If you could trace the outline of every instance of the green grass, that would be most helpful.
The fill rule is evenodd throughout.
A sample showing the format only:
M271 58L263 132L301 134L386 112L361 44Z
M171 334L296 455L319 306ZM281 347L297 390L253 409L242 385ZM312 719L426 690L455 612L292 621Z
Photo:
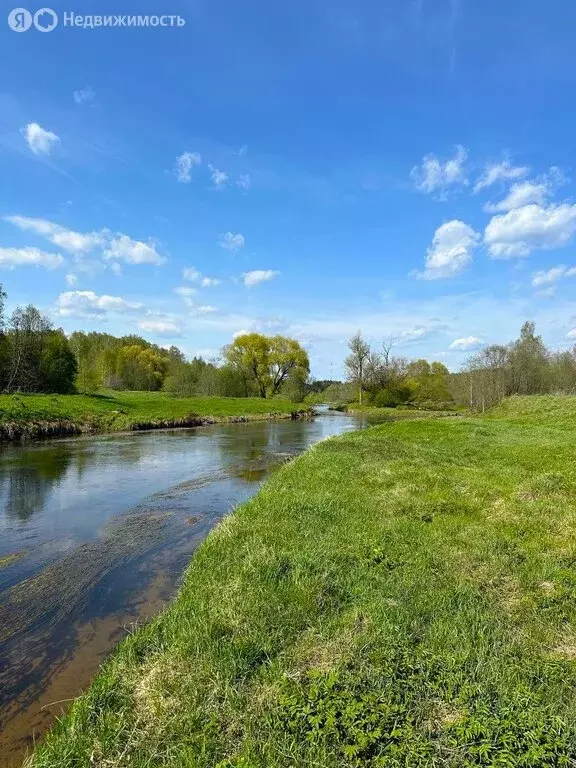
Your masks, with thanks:
M41 435L55 425L68 424L77 426L79 431L119 431L132 429L139 426L175 426L193 417L223 420L241 417L262 417L269 414L287 414L304 407L279 399L202 397L178 398L159 392L128 392L107 391L94 395L0 395L0 429L9 437L11 429L18 434L22 431Z
M386 421L391 419L396 420L410 419L433 418L452 416L458 413L459 409L455 406L453 410L449 411L443 410L423 410L412 408L392 407L378 407L356 403L352 403L342 407L342 410L352 413L360 413L364 414L371 420L379 420Z
M217 526L191 561L178 596L167 611L122 643L93 683L36 751L31 763L36 768L160 768L353 767L572 766L576 765L576 527L575 400L546 398L503 405L487 418L400 421L325 441L279 471L256 496Z

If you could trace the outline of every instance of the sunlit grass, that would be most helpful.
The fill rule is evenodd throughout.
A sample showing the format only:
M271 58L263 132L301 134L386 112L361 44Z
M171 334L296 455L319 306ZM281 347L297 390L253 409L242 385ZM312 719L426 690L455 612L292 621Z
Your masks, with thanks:
M400 421L325 441L275 474L258 495L223 521L195 554L173 606L119 646L94 683L37 751L32 763L37 768L193 766L227 768L374 766L405 768L436 766L573 766L576 758L576 479L574 456L575 400L524 401L521 418L473 418ZM542 418L539 403L556 416Z
M114 431L131 429L139 425L170 426L170 422L180 422L195 417L221 419L245 416L256 417L272 413L285 414L303 408L281 399L201 397L177 398L161 392L131 392L106 391L93 395L48 395L34 394L0 395L0 430L7 425L14 427L38 426L38 431L42 435L42 424L48 428L56 423L67 423L77 425L81 431Z

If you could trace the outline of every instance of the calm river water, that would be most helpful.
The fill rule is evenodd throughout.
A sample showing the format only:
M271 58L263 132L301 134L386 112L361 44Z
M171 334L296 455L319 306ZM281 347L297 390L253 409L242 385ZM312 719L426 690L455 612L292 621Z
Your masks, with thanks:
M321 439L363 426L359 418L325 411L314 420L261 422L180 430L147 432L53 441L25 446L4 446L0 451L0 766L19 765L26 751L73 698L89 683L106 653L133 627L158 612L171 599L193 550L221 517L257 491L258 483L279 465ZM2 564L3 558L13 555L18 557Z

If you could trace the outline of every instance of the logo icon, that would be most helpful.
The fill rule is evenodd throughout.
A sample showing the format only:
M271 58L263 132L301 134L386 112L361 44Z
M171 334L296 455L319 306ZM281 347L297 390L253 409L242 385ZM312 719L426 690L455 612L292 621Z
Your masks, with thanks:
M49 8L43 8L34 13L34 25L39 32L50 32L58 25L58 17L55 11Z
M32 26L32 15L26 8L17 8L10 11L8 18L8 24L11 29L16 32L25 32Z

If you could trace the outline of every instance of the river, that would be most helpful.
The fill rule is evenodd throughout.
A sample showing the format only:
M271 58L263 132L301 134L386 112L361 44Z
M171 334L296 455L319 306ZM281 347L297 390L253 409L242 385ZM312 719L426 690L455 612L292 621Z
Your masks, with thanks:
M250 497L270 472L321 439L361 427L360 418L324 411L314 420L285 420L69 439L17 446L5 445L0 452L0 767L19 765L27 751L80 691L88 685L108 651L128 632L161 610L174 594L190 556L209 530L238 504Z

